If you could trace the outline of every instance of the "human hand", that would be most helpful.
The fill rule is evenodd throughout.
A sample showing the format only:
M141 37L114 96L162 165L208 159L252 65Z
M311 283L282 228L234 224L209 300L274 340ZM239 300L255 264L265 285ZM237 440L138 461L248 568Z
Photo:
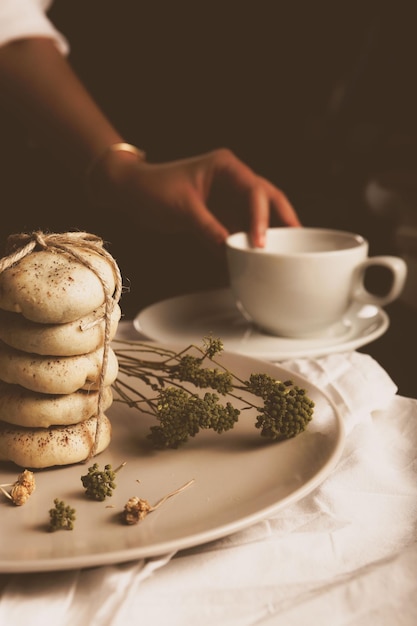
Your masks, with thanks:
M230 231L247 230L254 246L261 247L265 244L265 232L274 213L283 225L300 226L296 212L284 194L267 180L257 175L228 149L220 149L196 157L160 164L153 164L142 161L129 152L118 151L108 152L93 170L90 181L93 198L98 202L126 211L139 226L166 232L195 231L214 244L223 244Z

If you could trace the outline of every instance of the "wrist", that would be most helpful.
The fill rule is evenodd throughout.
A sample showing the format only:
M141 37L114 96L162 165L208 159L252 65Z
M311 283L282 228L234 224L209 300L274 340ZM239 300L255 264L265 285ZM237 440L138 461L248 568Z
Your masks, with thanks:
M107 194L111 194L113 190L120 188L126 181L132 170L132 166L136 169L138 165L146 162L146 157L145 152L133 145L125 142L119 142L109 146L92 161L87 168L85 174L85 180L87 191L93 198L99 201L106 200Z

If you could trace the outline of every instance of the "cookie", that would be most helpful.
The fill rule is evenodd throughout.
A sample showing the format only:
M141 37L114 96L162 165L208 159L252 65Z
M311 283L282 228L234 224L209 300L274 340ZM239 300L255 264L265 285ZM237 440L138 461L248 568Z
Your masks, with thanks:
M81 462L87 459L94 445L97 425L97 417L92 417L87 420L71 426L44 428L27 428L15 426L0 422L0 461L10 461L23 468L39 469L73 464ZM97 450L97 454L107 448L111 439L111 423L103 413L101 420L100 430Z
M32 391L47 394L69 394L82 389L95 390L99 388L103 357L103 347L87 354L82 355L65 357L36 355L23 352L10 347L0 341L0 380L12 384L16 384ZM118 363L117 358L113 350L109 347L108 360L104 381L105 386L111 385L116 379L118 372Z
M93 351L104 344L104 306L79 319L65 324L43 324L27 320L22 314L5 311L0 309L0 340L12 347L25 352L43 355L60 356L71 356L85 354ZM111 318L110 329L110 341L114 338L121 315L120 306L115 302Z
M0 421L6 422L10 424L32 428L46 428L50 426L65 426L81 422L97 414L98 400L98 391L78 391L71 394L56 395L48 394L42 394L25 389L21 386L0 382ZM102 410L106 411L112 404L113 398L111 387L105 387L103 391Z
M72 322L100 307L105 301L105 294L102 283L94 271L87 267L67 253L51 249L47 249L31 253L7 269L0 273L0 308L11 312L20 313L26 318L37 323L56 324ZM114 292L117 278L111 265L107 259L93 252L78 248L73 249L105 279L110 295Z

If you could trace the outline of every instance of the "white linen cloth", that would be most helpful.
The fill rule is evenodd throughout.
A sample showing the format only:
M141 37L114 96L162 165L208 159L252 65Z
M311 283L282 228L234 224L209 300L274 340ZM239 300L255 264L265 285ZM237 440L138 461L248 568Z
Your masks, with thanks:
M221 540L165 557L84 570L54 573L0 576L0 625L21 626L55 623L64 626L128 626L141 623L176 626L250 626L257 625L302 626L307 624L365 626L411 626L417 619L417 400L396 396L396 386L379 364L367 355L353 352L314 359L300 359L280 364L300 373L329 394L340 410L346 426L346 442L340 461L332 473L313 493L280 511L277 515Z

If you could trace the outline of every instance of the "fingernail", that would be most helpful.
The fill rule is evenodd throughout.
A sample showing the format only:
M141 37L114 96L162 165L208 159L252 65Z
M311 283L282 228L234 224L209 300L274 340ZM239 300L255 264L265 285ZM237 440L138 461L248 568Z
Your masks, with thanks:
M253 241L255 247L264 247L266 242L266 236L264 232L258 232L254 238Z

